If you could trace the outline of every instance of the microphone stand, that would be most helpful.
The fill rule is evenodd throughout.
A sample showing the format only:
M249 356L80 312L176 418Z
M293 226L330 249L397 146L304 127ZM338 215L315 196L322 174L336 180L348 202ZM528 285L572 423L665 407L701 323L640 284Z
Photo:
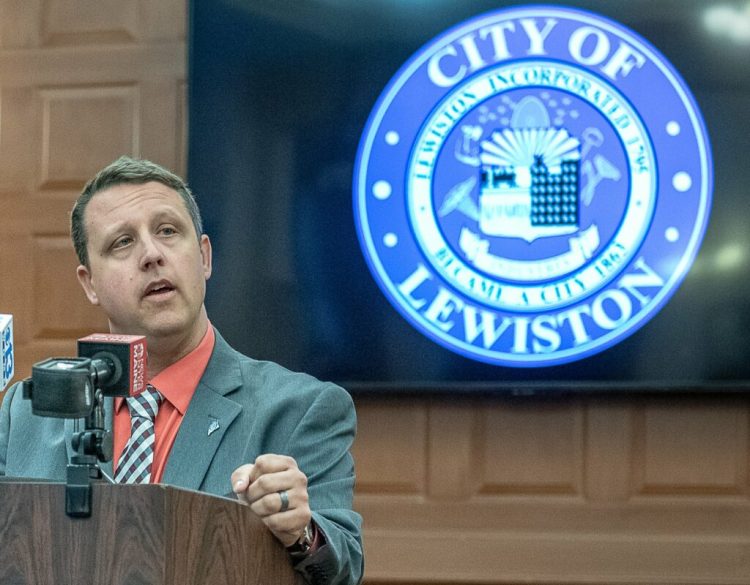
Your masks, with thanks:
M94 394L94 405L89 415L85 418L84 429L79 432L76 424L76 430L71 439L71 445L76 454L72 456L67 466L66 497L66 514L71 517L78 517L83 518L91 516L91 499L92 490L91 479L104 479L114 484L113 479L103 472L99 466L99 462L107 462L111 460L113 455L113 440L111 432L106 429L104 423L104 403L102 391L97 388Z
M73 421L74 432L70 444L71 455L66 470L66 514L71 517L88 518L92 512L92 480L115 481L101 470L99 463L111 461L113 456L113 434L105 428L104 396L128 396L134 387L145 387L145 338L136 336L116 336L90 336L79 341L79 352L93 355L73 358L49 358L32 365L32 376L23 381L23 398L31 400L31 414L45 417L69 419ZM84 429L80 429L80 420L84 420Z

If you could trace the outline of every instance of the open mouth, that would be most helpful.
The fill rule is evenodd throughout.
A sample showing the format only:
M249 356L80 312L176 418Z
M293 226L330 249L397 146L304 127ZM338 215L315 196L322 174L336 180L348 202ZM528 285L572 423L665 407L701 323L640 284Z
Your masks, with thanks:
M170 293L176 289L168 282L162 281L149 285L144 296L147 297L157 297L164 296Z

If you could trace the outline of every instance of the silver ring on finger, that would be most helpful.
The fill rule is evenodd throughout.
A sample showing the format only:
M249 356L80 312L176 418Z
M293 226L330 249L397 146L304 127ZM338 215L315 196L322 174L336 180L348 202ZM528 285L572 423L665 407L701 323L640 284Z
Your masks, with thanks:
M289 506L289 500L288 493L285 489L278 492L281 501L280 512L284 512L288 510Z

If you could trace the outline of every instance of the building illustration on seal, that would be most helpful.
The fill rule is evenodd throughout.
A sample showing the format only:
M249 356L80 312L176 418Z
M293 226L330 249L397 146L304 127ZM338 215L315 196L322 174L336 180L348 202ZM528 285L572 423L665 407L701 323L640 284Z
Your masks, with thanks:
M538 102L532 98L520 102L510 128L494 131L489 140L482 141L479 205L479 229L485 236L518 237L530 242L538 238L572 234L579 230L580 141L569 134L566 129L543 126L544 116L526 115L523 110L539 112ZM520 122L540 125L537 127L513 127Z

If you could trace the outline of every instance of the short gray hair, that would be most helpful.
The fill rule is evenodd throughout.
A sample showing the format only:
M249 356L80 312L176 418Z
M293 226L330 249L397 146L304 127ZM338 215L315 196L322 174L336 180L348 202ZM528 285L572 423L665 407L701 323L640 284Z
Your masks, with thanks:
M88 240L85 227L84 216L85 210L90 200L96 193L121 184L142 184L153 181L158 182L176 191L182 199L190 216L199 240L203 232L201 215L194 196L183 179L161 166L151 161L143 159L137 159L127 156L122 156L101 170L87 183L76 201L71 214L71 238L79 261L83 266L89 267L89 259L87 249Z

